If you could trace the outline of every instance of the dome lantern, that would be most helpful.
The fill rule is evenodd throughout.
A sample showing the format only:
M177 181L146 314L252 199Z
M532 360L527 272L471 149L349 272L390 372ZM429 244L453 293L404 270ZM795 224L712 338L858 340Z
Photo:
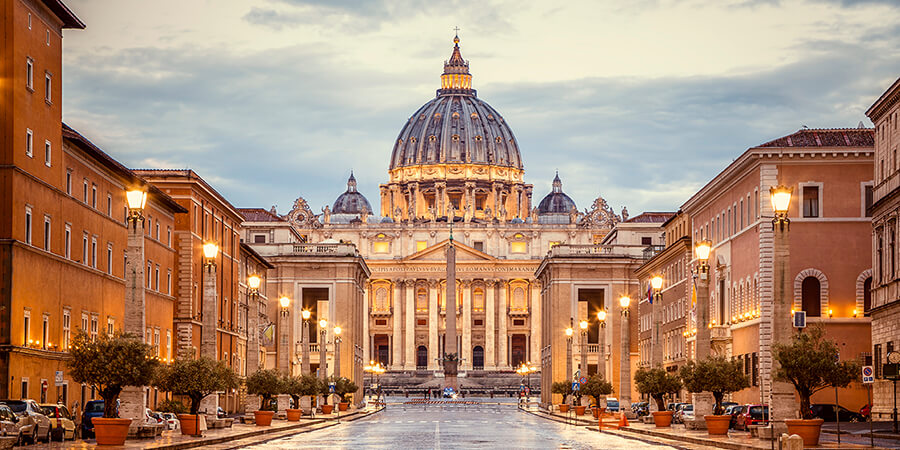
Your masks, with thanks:
M444 70L441 76L441 88L437 92L437 96L448 95L466 95L475 96L476 92L472 87L472 77L469 71L469 63L463 59L460 52L458 34L453 39L454 47L450 59L444 62Z

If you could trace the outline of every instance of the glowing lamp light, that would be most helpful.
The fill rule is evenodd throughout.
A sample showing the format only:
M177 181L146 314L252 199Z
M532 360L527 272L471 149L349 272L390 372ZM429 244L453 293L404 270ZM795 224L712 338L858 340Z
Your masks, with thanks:
M311 314L309 310L303 310L301 313L302 318L303 320L307 320L310 318Z
M140 211L144 209L146 203L147 197L147 192L140 190L130 190L126 192L126 200L128 209L135 211Z
M334 334L339 335L341 334L342 330L340 326L336 326L334 329Z
M856 318L858 314L858 310L857 309L853 309L852 314L853 317Z
M661 289L663 282L663 278L658 275L651 278L650 283L653 289L657 290Z
M216 258L219 250L219 246L212 242L209 242L203 245L203 251L205 258L212 260L212 259Z
M606 318L607 314L605 310L602 310L598 312L597 315L598 320L602 322L606 320Z
M588 322L584 320L580 321L579 325L582 330L586 330L588 327Z
M770 188L770 194L772 206L776 214L782 215L786 215L789 208L793 189L780 184L779 186Z
M696 244L695 249L695 253L696 259L704 263L708 261L711 249L711 245L710 241L706 240L702 240Z
M321 319L319 323L320 327L323 329L327 328L328 323L327 320L323 319Z
M253 290L255 290L259 289L261 281L261 278L257 275L251 275L248 279L248 287Z
M290 300L287 296L283 296L279 299L279 303L282 308L288 308L290 304Z
M629 306L631 299L627 296L623 296L619 298L620 306L626 310Z
M565 332L566 336L570 337L573 336L574 332L573 328L569 327L568 326L565 330Z
M834 310L830 309L828 311L828 316L831 317L833 316L833 311Z

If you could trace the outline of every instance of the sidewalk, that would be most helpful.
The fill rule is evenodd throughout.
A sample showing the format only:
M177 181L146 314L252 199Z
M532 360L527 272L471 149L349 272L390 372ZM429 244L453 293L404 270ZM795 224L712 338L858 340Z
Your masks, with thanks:
M666 444L681 446L675 443L686 443L706 447L713 447L734 450L772 450L772 442L750 437L748 432L730 430L727 436L709 436L706 431L686 430L683 424L674 424L670 427L662 428L657 428L652 424L644 424L639 421L629 421L628 426L617 429L611 428L606 428L607 424L617 423L617 421L609 417L604 423L603 433L610 433L625 437L637 435L664 440ZM579 416L574 416L571 412L567 414L556 412L551 412L533 407L528 409L520 408L525 412L543 417L549 420L583 426L591 430L601 432L598 427L598 420L589 415ZM867 445L843 443L839 446L835 443L821 440L817 448L830 449L850 449L873 448ZM779 448L776 441L774 447Z
M127 439L124 446L108 448L171 450L204 447L223 450L238 448L271 440L339 425L338 414L332 414L327 416L318 415L314 418L303 418L298 422L289 422L285 420L273 420L272 425L267 427L259 427L254 424L235 423L231 428L205 430L201 438L182 435L180 430L171 430L163 432L162 436L152 439ZM29 448L38 449L88 449L97 447L93 439L69 441L63 443L57 442L36 445ZM350 412L345 412L340 415L340 421L351 421L367 417L385 409L381 407Z
M893 423L889 421L882 421L873 423L865 422L857 422L853 423L841 422L840 427L841 435L847 435L869 437L871 428L875 438L882 439L900 440L900 433L893 433ZM822 425L822 433L837 434L837 424L833 422L828 422Z

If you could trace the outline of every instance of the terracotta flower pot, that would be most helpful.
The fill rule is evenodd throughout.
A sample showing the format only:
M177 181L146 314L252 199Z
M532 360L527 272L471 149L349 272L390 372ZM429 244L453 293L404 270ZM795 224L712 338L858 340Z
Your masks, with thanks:
M569 410L570 406L567 404L560 404L559 407L559 411L562 413L567 413Z
M199 415L187 414L178 414L177 416L179 420L182 435L196 436L200 436L202 434L199 428Z
M652 412L652 414L655 426L660 428L665 427L670 427L672 422L673 415L673 411L655 411L657 412Z
M349 406L349 402L340 402L339 404L338 402L338 407L339 411L347 411Z
M599 419L603 411L602 412L602 408L598 407L592 407L591 409L594 418Z
M818 445L821 427L824 421L823 419L786 419L785 423L788 429L788 434L798 434L803 440L804 447L814 447Z
M330 404L323 404L322 406L322 410L323 414L332 414L334 406Z
M256 426L270 426L274 415L274 411L256 410L258 411L254 411Z
M132 419L114 418L93 418L92 423L94 426L94 431L97 445L113 445L120 446L124 445Z
M586 411L586 406L580 405L576 405L578 406L574 406L576 416L577 415L584 415Z
M289 421L296 422L300 420L302 414L302 410L298 409L286 409L287 420Z
M727 435L730 424L731 416L729 415L704 415L708 433L710 435Z

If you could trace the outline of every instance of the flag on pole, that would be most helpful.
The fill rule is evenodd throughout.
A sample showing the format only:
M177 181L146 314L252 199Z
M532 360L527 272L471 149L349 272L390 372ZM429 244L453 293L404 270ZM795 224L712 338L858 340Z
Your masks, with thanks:
M647 288L648 286L647 293L647 297L651 305L653 302L653 296L652 289L652 285L648 282Z
M697 289L696 280L694 280L692 284L692 289L691 302L692 308L695 304L696 306L697 298Z

